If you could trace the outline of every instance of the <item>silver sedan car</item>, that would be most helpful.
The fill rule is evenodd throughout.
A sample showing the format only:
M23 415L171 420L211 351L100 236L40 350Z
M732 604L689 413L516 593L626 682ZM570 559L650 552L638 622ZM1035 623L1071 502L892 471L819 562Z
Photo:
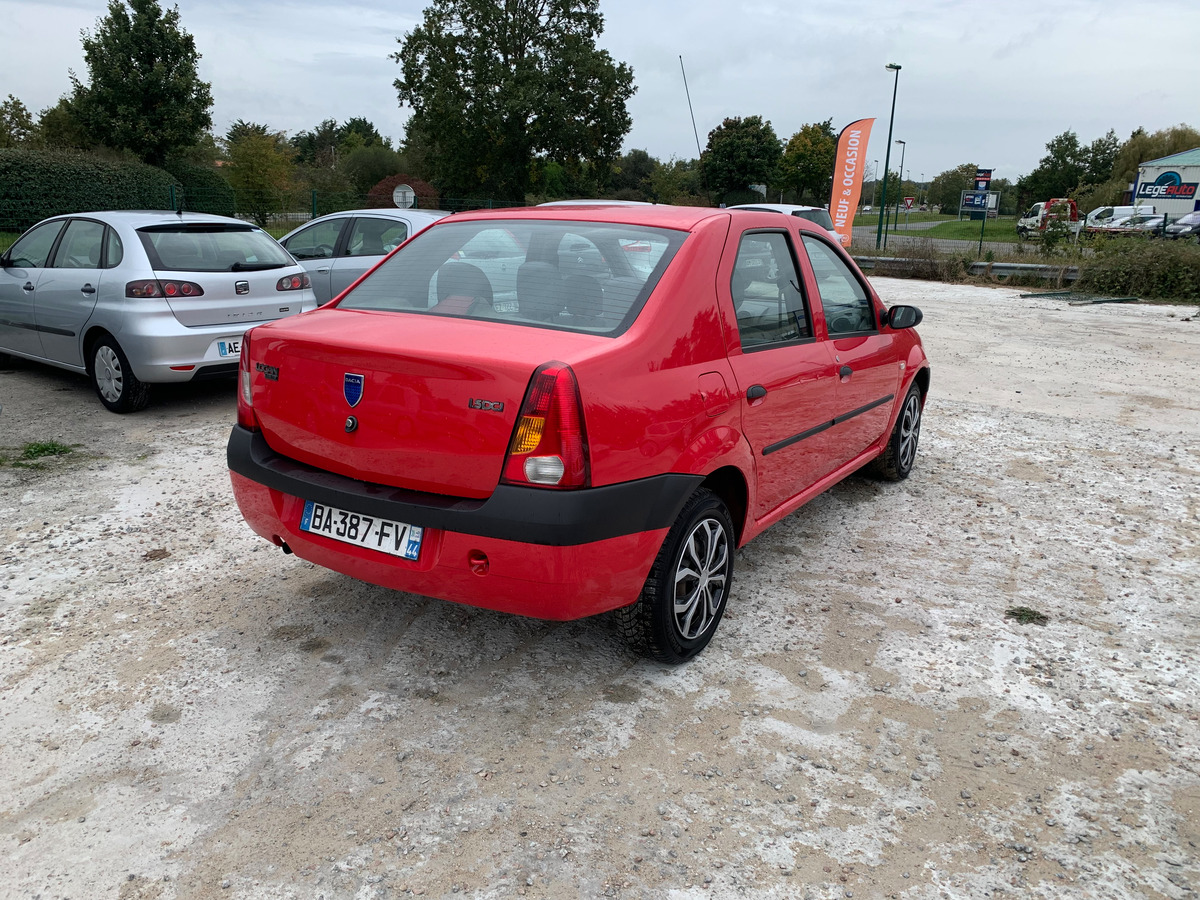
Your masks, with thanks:
M318 303L325 303L340 293L380 260L386 254L413 235L449 213L444 211L390 208L376 208L337 212L314 219L284 236L280 241L308 272Z
M147 405L150 384L236 375L242 336L251 326L315 308L316 301L305 271L266 231L236 219L205 214L161 212L92 212L50 218L29 229L0 258L0 351L89 375L102 403L113 412L133 412Z

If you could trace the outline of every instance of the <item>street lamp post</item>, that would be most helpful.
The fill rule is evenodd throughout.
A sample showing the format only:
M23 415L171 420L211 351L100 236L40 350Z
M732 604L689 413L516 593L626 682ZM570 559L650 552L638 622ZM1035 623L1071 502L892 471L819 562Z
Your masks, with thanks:
M890 164L890 149L892 141L892 134L896 99L898 88L898 75L901 68L900 64L888 63L885 68L895 72L893 96L889 125L887 148L885 155L884 180L882 191L881 207L879 215L879 223L877 229L877 236L876 249L880 248L883 234L884 222L884 214L887 204L888 168Z
M903 194L903 186L905 178L904 169L904 161L906 149L906 141L898 139L894 143L901 145L902 151L900 170L900 180L898 188L897 201L897 208L898 210L899 199ZM906 231L908 226L908 211L906 208ZM885 235L884 245L886 248L886 233ZM897 217L897 227L898 225L898 215Z

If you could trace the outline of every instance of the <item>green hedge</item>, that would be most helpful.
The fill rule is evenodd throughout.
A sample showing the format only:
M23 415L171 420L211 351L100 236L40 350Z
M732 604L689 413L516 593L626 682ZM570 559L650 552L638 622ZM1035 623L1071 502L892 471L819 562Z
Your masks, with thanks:
M212 166L203 166L180 160L168 160L163 167L176 181L178 185L176 194L177 206L186 210L234 217L236 210L234 189Z
M1080 262L1079 289L1107 295L1134 295L1144 299L1200 301L1200 247L1190 241L1123 237L1106 242L1098 247L1094 256Z
M161 169L134 162L105 159L87 153L18 149L0 149L0 231L22 231L46 217L60 214L117 209L170 209L173 177Z

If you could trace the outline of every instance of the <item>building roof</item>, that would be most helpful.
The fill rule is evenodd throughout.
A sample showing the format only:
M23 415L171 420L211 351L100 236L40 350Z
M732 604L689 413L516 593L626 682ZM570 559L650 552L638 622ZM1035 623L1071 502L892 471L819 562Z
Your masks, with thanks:
M1140 163L1140 167L1151 166L1200 166L1200 147L1184 151L1161 158Z

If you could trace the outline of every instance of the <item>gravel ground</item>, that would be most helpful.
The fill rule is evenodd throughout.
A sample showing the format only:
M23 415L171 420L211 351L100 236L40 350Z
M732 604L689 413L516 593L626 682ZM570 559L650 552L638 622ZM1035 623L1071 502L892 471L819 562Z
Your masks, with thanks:
M230 384L163 389L147 412L125 417L105 413L82 378L21 363L0 369L0 447L54 439L77 449L34 466L0 465L0 897L147 898L621 897L1188 898L1200 887L1200 681L1196 657L1200 570L1200 319L1190 307L1075 305L1007 290L876 279L886 301L918 303L934 375L916 471L900 485L850 478L741 550L733 600L714 644L692 664L670 669L629 655L609 618L548 624L390 592L285 557L244 527L231 498L223 451L235 404ZM1019 605L1045 614L1045 626L1004 618Z

